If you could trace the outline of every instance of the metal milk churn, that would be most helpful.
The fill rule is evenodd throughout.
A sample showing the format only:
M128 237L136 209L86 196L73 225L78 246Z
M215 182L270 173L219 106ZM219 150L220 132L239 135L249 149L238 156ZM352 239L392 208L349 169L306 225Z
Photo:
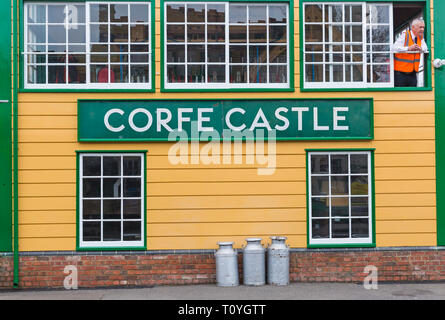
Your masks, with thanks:
M266 276L265 271L265 250L261 244L261 238L246 238L247 244L244 248L243 253L243 281L245 285L264 285L266 280L265 279Z
M268 269L268 283L274 285L289 285L289 247L285 244L287 237L281 236L274 236L269 238L272 240L271 244L268 248L268 261L267 265Z
M218 242L219 248L215 254L216 262L216 276L217 286L235 286L239 285L238 266L237 252L233 248L233 242Z

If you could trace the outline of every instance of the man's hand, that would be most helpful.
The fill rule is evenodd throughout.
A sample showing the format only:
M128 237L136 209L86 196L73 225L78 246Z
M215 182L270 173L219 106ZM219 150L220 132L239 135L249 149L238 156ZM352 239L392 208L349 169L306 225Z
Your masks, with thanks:
M417 44L413 44L415 45L412 45L408 47L408 51L422 51L421 47Z

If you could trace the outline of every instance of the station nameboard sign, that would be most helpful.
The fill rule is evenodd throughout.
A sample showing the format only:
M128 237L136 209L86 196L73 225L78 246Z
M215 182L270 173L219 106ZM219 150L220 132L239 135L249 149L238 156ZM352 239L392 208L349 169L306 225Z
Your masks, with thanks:
M197 100L78 100L78 141L174 141L182 139L203 141L237 139L268 139L273 138L277 140L368 140L373 139L373 99L269 99Z

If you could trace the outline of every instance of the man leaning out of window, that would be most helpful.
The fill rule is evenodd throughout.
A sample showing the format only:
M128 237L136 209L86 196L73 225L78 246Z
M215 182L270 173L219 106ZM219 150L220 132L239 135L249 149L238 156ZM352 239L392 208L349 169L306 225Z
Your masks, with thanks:
M395 87L417 87L417 74L419 70L420 61L422 53L428 53L428 48L424 38L425 22L421 19L414 19L411 24L411 28L404 31L402 33L397 39L393 45L392 51L395 52L394 61L394 75Z

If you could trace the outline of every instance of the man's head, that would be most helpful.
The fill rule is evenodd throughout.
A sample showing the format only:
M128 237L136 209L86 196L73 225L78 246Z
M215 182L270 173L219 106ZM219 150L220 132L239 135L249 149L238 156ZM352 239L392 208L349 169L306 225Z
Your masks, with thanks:
M415 36L423 38L424 35L425 23L422 19L415 19L412 23L411 25L411 29L415 35Z

